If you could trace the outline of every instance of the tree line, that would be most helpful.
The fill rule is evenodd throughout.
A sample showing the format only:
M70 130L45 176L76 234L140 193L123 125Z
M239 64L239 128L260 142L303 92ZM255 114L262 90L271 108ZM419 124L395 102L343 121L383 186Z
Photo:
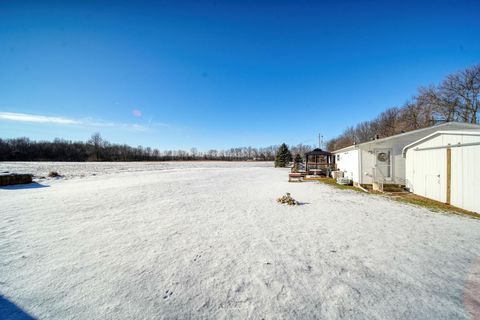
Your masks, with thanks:
M347 127L343 133L327 142L327 150L332 151L358 143L362 143L376 138L380 138L430 126L442 122L456 121L477 124L480 119L480 65L476 65L447 76L440 84L419 88L417 93L400 107L392 107L379 114L375 119L362 122L353 127Z
M195 147L188 151L182 150L168 150L160 151L160 149L140 146L134 147L124 144L115 144L107 141L98 133L94 133L88 141L70 141L56 138L52 141L34 141L27 138L0 139L0 161L123 161L182 161L205 160L236 161L274 161L278 146L272 146L260 148L250 147L241 147L222 150L212 149L205 152L198 151ZM302 155L311 150L311 146L300 144L291 148L293 153Z

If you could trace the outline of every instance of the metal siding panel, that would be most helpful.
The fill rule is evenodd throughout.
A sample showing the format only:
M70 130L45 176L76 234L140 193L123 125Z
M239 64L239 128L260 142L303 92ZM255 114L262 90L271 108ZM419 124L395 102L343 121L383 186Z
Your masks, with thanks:
M405 161L405 186L412 192L414 192L413 169L414 167L413 157L412 153L415 152L411 149L409 149L406 154Z
M458 204L458 206L467 210L478 212L480 212L480 192L479 187L480 171L479 167L480 161L480 146L470 146L460 147L456 149L462 149L463 161L461 165L462 167L461 173L462 175L461 185L462 190L461 197L462 201ZM464 139L469 142L475 142L469 139ZM477 136L477 141L480 142L480 140Z
M362 183L367 184L371 184L373 181L372 177L373 173L373 169L375 165L375 155L371 153L366 150L361 150L362 154L361 155L362 159L361 160L361 166L359 174L361 175L361 177Z
M451 205L459 207L463 207L463 180L465 164L465 161L463 157L463 148L457 147L451 149L452 155L452 164L451 187Z
M340 155L340 160L337 161L337 169L345 172L345 176L351 179L356 182L358 182L358 150L352 150L338 154Z
M411 191L419 195L431 198L438 201L446 202L446 149L418 150L414 148L407 150L406 159L406 173L408 182L411 186ZM464 209L476 212L480 212L480 145L468 146L452 147L451 188L451 204ZM421 148L446 146L449 143L453 146L458 144L459 142L463 144L467 143L480 142L480 136L447 134L443 134L423 142L416 147ZM435 176L439 174L441 176L437 184Z
M415 147L412 151L413 159L412 164L414 164L412 177L413 189L414 193L425 197L444 202L446 199L446 184L441 181L445 177L446 163L445 150L415 150ZM436 138L426 141L419 145L418 148L432 147L441 143L441 139Z

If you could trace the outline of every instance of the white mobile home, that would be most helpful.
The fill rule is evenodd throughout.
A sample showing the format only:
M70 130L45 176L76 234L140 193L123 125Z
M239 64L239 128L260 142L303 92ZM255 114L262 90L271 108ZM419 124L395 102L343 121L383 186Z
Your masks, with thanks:
M438 131L405 147L403 153L406 159L406 186L415 194L471 211L480 212L480 130L468 130L464 131Z
M391 183L405 185L405 160L402 153L404 147L439 130L465 130L480 129L480 125L453 122L449 122L429 127L420 129L358 144L334 151L337 169L344 172L344 176L352 179L355 184L371 184L375 182L384 183Z

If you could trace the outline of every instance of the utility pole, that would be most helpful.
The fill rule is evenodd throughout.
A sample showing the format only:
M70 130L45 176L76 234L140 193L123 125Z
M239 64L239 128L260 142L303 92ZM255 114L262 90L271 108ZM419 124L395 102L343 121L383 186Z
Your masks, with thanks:
M318 145L321 150L323 146L323 134L322 136L320 132L318 135Z

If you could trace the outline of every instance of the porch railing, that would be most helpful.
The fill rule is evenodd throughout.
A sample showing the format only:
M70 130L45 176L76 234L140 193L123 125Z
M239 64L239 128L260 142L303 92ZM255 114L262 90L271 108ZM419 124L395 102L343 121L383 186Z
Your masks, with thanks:
M384 188L384 185L386 181L385 177L381 171L379 170L377 166L376 165L373 169L372 167L373 175L373 182L377 184L380 191L383 192Z

